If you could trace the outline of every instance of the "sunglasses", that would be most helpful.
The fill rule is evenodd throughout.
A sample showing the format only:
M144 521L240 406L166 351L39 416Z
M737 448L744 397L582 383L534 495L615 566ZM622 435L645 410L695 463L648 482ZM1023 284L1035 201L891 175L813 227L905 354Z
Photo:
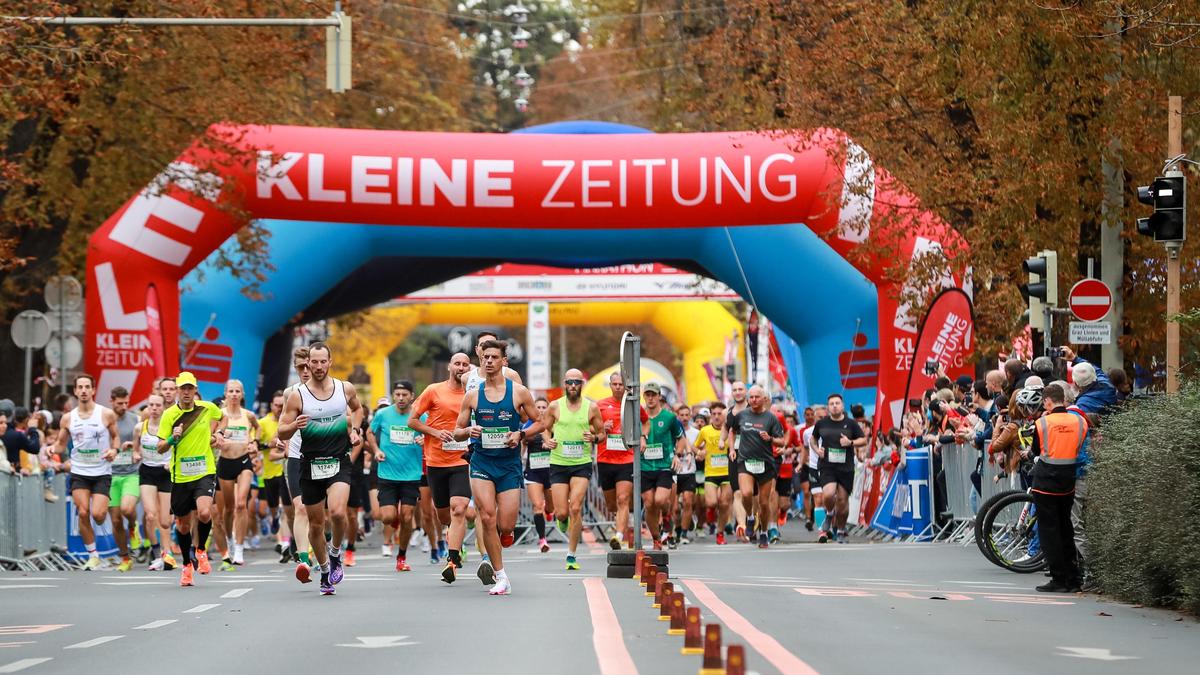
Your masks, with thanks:
M570 386L574 385L575 386L583 385L585 380L579 379L569 379L564 381L564 384Z

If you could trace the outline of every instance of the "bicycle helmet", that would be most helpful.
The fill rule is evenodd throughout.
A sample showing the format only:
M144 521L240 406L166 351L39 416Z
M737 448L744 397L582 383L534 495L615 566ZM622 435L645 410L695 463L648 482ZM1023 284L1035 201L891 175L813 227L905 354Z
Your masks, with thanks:
M1043 392L1041 387L1026 387L1019 391L1016 396L1016 401L1018 408L1022 415L1028 418L1036 416L1042 410Z

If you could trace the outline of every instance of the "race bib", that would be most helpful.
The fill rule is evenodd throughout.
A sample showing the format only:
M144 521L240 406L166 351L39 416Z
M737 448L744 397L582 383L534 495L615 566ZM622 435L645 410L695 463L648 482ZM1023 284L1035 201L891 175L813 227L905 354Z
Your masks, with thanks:
M158 452L157 437L151 436L144 436L141 445L143 460L150 463L160 462L164 459L164 455Z
M443 450L449 452L464 452L468 450L469 446L469 440L463 440L461 441L443 442L442 445Z
M748 459L743 462L747 473L758 475L761 474L765 471L765 464L763 460L755 459Z
M567 459L582 459L585 455L585 444L582 442L564 442L561 444L563 457Z
M236 442L247 442L249 439L248 432L248 428L244 427L228 427L226 430L226 438L231 441Z
M72 461L77 464L88 465L99 465L102 461L100 448L80 448L76 447L73 452L72 457Z
M481 444L484 449L499 449L507 447L506 442L509 432L509 428L483 428L481 435Z
M180 458L178 466L178 472L180 476L191 477L202 476L207 474L207 458L203 456L188 457Z
M625 452L627 449L623 441L623 437L619 435L612 435L607 438L606 447L608 451Z
M663 444L647 444L644 455L645 459L654 460L660 460L664 458Z
M533 470L550 468L550 452L539 452L537 453L530 453L529 458L529 467Z
M312 480L321 480L330 478L337 474L340 468L340 458L323 458L314 460L310 464Z
M729 461L728 455L723 454L721 455L713 455L708 457L708 464L710 468L719 469L727 468Z
M389 427L389 439L392 444L399 445L411 445L415 444L416 434L413 430L406 426L393 425Z
M114 466L127 466L133 464L133 455L132 449L127 450L120 450L112 462Z
M828 459L829 463L843 464L846 463L847 455L845 448L837 448L828 450Z

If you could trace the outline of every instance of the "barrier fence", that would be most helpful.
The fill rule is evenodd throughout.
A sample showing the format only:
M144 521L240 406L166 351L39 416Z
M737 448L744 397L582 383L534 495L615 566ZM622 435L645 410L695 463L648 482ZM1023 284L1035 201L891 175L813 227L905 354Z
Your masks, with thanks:
M58 474L45 484L42 476L0 475L0 568L25 571L74 569L78 565L64 556L67 552L67 496L65 491L66 475ZM44 491L48 486L59 499L53 503L45 500Z

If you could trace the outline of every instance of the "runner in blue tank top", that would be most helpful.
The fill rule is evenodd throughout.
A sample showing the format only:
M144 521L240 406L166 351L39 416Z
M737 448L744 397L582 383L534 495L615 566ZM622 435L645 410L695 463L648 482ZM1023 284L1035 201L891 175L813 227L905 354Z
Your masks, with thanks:
M521 426L524 421L538 418L533 398L528 389L505 378L503 368L507 346L504 341L488 340L482 344L481 365L485 380L478 388L466 391L454 434L456 440L470 439L471 452L470 467L471 486L481 523L479 532L491 561L482 562L477 574L484 583L495 583L488 593L495 595L508 595L512 587L503 568L502 549L512 545L519 507L523 475L520 457L520 443L526 436L540 433L545 425L539 420L522 431Z

